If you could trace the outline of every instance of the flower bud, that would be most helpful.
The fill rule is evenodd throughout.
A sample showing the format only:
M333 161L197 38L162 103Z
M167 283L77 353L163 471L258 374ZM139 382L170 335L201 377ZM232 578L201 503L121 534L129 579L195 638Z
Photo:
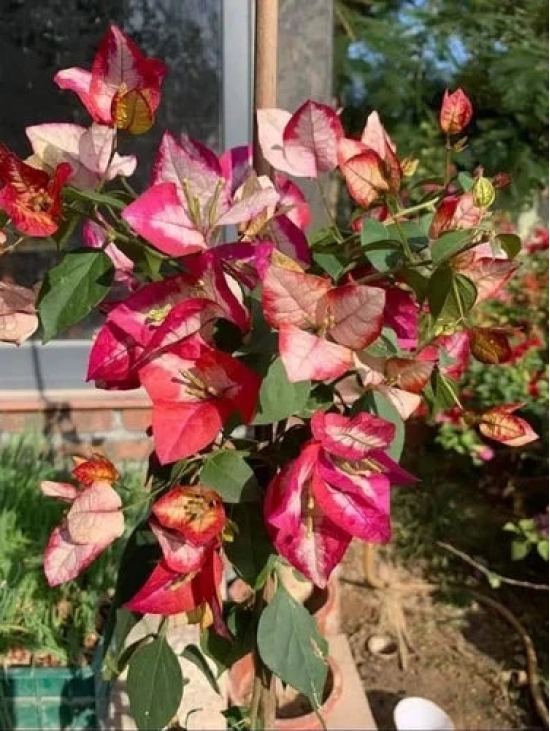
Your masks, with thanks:
M418 168L419 164L419 159L409 157L405 157L401 162L401 166L402 172L404 177L412 177L416 172Z
M511 184L512 176L505 172L498 172L492 179L492 181L494 188L503 188L507 187Z
M490 179L483 177L478 177L474 182L472 189L473 200L475 205L479 208L486 208L493 204L495 197L495 189Z
M467 126L471 119L473 114L473 108L469 99L460 88L451 94L446 90L444 96L440 113L440 125L443 132L448 135L454 135L460 133Z

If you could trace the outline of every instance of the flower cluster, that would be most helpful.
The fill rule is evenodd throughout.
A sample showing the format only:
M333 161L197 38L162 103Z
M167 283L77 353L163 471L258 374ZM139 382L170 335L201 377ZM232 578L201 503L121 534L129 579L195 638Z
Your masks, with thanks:
M6 246L16 246L22 237L53 237L62 253L61 261L46 274L35 314L33 293L5 282L0 290L0 339L20 344L37 327L37 315L47 340L99 307L105 317L91 348L87 378L103 389L145 389L152 401L152 489L143 496L147 507L145 523L127 529L147 533L159 556L147 579L125 606L137 612L165 615L182 612L228 637L219 594L224 553L236 571L260 590L282 557L318 586L324 586L353 537L372 543L390 540L390 487L416 481L398 465L405 419L424 407L435 413L453 406L488 438L516 447L537 438L529 424L515 414L517 404L501 404L484 413L463 412L456 382L472 360L503 364L513 357L506 329L478 324L471 315L478 305L494 298L515 273L520 240L493 228L491 206L507 176L452 175L452 156L459 153L474 109L462 90L445 94L439 118L449 158L440 181L414 180L419 162L401 156L375 111L370 114L359 140L347 137L337 112L328 106L307 100L294 114L274 108L257 110L259 144L272 174L256 175L250 146L236 148L219 155L185 135L163 134L147 190L137 194L127 181L136 168L136 157L117 155L119 136L145 133L154 122L166 69L161 61L147 58L121 30L111 25L89 70L69 69L55 75L57 85L75 92L92 117L90 129L60 122L27 128L33 154L26 162L0 147L0 205ZM73 472L82 487L46 482L42 491L72 504L63 523L53 534L45 554L46 575L51 585L73 578L124 531L124 519L113 466L97 456ZM350 221L338 225L328 207L329 225L312 233L309 207L297 184L288 177L315 179L322 190L328 174L340 179L355 207ZM252 575L247 555L251 546L260 548ZM67 231L82 242L81 248L67 250Z

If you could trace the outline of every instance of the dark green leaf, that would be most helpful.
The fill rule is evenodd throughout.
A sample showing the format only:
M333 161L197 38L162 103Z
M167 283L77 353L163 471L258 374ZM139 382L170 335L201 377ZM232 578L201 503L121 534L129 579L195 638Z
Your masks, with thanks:
M90 249L81 249L66 253L60 263L47 272L39 297L39 313L45 343L69 327L79 322L93 310L102 301L109 291L114 277L114 268L109 256L102 251Z
M228 728L234 731L249 731L251 723L250 712L249 707L231 706L225 710L221 711L222 715L226 718ZM255 727L256 731L261 731L261 718L258 716Z
M268 424L280 421L301 411L307 402L311 388L311 381L303 381L296 383L290 383L287 376L281 358L276 358L271 364L261 386L259 400L259 409L253 424Z
M192 663L201 671L212 688L216 693L220 694L219 686L215 677L204 655L196 645L190 644L185 647L180 656Z
M451 258L471 246L472 242L472 232L468 230L459 230L445 233L441 235L438 239L434 241L431 247L431 254L433 263L437 265Z
M514 259L521 250L522 247L521 238L515 234L503 233L496 237L502 248L510 259Z
M417 269L409 268L411 269L405 268L401 270L401 275L405 281L411 288L414 292L419 302L422 303L425 297L428 288L429 280L426 276L422 275Z
M436 367L432 373L430 383L432 394L432 408L434 414L457 405L457 386L455 382L446 376Z
M294 600L280 583L275 595L260 617L257 636L258 650L262 660L272 672L285 682L306 696L317 708L322 705L324 688L328 671L327 658L328 646L326 641L319 633L314 619L304 606Z
M122 607L115 607L114 602L111 607L104 632L103 651L103 656L105 659L105 664L112 670L118 666L118 659L123 651L125 642L129 633L139 620L141 615Z
M403 264L404 260L401 247L393 241L389 241L379 244L375 244L364 250L364 255L373 267L380 272L385 272L397 268Z
M114 601L117 606L121 606L131 599L144 584L161 558L161 550L151 530L145 525L137 528L131 535L126 544L122 555L117 576L117 582Z
M429 240L425 229L417 221L405 221L398 224L396 223L387 226L387 231L391 239L400 241L400 246L403 247L402 240L403 235L407 239L410 249L414 252L420 251L428 246Z
M232 641L218 635L211 627L201 633L200 644L202 651L216 663L218 677L226 670L252 650L254 639L254 616L251 610L233 604L229 609L226 618L227 627L234 636Z
M128 669L127 688L132 716L139 730L161 729L168 724L177 711L181 701L183 689L183 678L178 658L162 636L152 642L139 648L131 658Z
M238 574L246 583L255 588L263 582L265 570L273 552L273 548L266 531L261 511L257 509L253 509L248 505L234 505L229 511L229 517L236 525L236 531L233 540L224 544L225 553Z
M477 290L473 282L463 275L455 272L451 267L445 265L440 267L435 271L430 279L427 292L427 297L432 317L435 321L439 319L446 322L461 322L475 304L477 296Z
M328 384L320 383L313 386L307 401L303 409L298 413L296 415L302 418L309 418L318 410L326 410L333 405L333 390Z
M218 451L208 458L203 467L200 474L201 483L217 491L225 502L234 503L259 500L260 494L258 485L252 469L240 454L230 451Z

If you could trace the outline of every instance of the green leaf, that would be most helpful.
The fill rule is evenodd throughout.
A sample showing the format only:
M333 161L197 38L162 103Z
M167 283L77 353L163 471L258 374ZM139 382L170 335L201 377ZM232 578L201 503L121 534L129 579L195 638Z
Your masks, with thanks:
M511 557L513 561L516 561L524 559L530 551L531 546L527 541L521 540L513 540L511 547Z
M497 235L496 238L504 251L510 259L514 259L521 250L522 247L521 238L514 234L504 233Z
M396 223L387 226L388 237L394 240L399 240L401 248L403 246L402 241L403 235L407 240L409 246L414 253L426 248L429 244L429 241L426 230L417 221L405 221L398 224Z
M477 298L477 290L474 283L464 275L456 273L451 267L445 265L440 267L435 271L430 279L427 292L427 297L432 317L436 321L440 319L445 322L462 322L474 305Z
M224 502L233 503L256 501L260 499L259 487L251 467L240 454L230 451L218 451L208 458L200 473L200 483L213 489L220 494Z
M221 714L226 718L228 728L234 731L249 731L251 723L250 711L248 707L242 706L231 706L225 710L221 710ZM261 719L258 715L255 726L256 731L261 731Z
M497 574L495 572L489 571L487 574L487 578L490 585L493 589L498 589L501 585L501 577Z
M348 263L343 254L339 254L321 251L319 252L313 252L312 256L315 263L335 281L339 280L345 272Z
M405 429L403 420L394 405L382 394L374 390L369 391L356 401L351 410L351 414L354 415L360 412L368 412L394 424L396 428L394 438L389 448L386 450L388 455L397 461L400 459L403 449L405 437Z
M384 327L379 337L367 348L366 352L373 357L391 357L399 355L401 351L398 344L396 333L392 328Z
M167 725L177 711L181 701L183 688L183 678L178 658L162 636L152 642L139 648L130 660L127 679L127 688L132 716L139 730L160 729Z
M296 415L302 418L309 418L318 410L326 410L333 405L334 398L333 394L333 390L328 384L320 383L313 386L306 403L303 409L298 413Z
M194 664L203 674L209 684L216 693L220 694L220 689L217 681L204 655L196 645L191 644L186 646L181 653L181 657Z
M318 708L323 704L323 695L328 669L327 661L328 643L319 633L314 619L304 606L294 600L280 583L275 595L260 617L257 636L258 650L262 660L275 675L310 699L313 705Z
M432 372L430 384L432 392L432 409L435 414L457 405L457 386L455 382L446 376L436 367Z
M205 655L212 659L216 665L218 677L240 659L252 651L254 640L254 630L255 622L253 612L237 605L231 605L228 610L225 622L235 639L229 640L217 634L213 629L209 628L201 633L200 646Z
M549 559L549 543L548 539L543 539L537 543L537 551L539 555L543 560L548 561Z
M459 184L464 192L468 192L472 189L474 181L473 177L469 173L465 172L460 172L457 177Z
M399 241L391 240L388 230L385 225L373 219L366 218L363 222L361 234L361 245L363 252L368 260L377 271L384 272L394 268L400 264L403 260L402 251L402 245Z
M427 291L429 283L429 279L417 270L419 269L405 268L401 271L401 275L407 284L411 287L420 303L424 301Z
M39 313L45 343L66 329L82 320L102 301L109 291L114 277L114 267L106 252L90 249L80 249L66 253L60 263L48 271L42 286L39 299Z
M122 607L116 608L113 603L108 617L104 634L103 655L106 666L113 677L117 674L119 662L119 658L124 649L124 645L127 637L130 632L140 619L140 615Z
M387 240L389 237L387 228L384 224L371 218L365 218L363 221L361 233L361 245L363 249L367 248L369 245Z
M64 188L64 196L69 199L78 200L82 200L93 203L105 205L116 210L122 210L127 207L127 203L111 195L90 190L86 190L86 191L68 187Z
M442 234L431 246L431 254L433 263L437 265L446 261L461 252L470 247L472 243L472 232L468 230L459 230Z
M261 512L257 509L251 509L250 505L236 505L229 510L229 517L236 525L236 531L233 540L224 543L224 549L227 557L240 577L252 587L259 588L265 579L265 571L273 552L273 547L267 533Z
M311 388L311 381L303 381L296 383L290 383L281 359L277 357L271 364L261 386L259 398L259 410L253 422L255 424L268 424L280 421L301 411L307 402Z

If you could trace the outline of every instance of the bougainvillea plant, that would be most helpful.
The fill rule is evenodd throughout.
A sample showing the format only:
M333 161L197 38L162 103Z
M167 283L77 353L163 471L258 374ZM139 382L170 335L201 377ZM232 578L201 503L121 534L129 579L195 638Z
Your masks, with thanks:
M418 180L417 163L396 148L375 111L369 114L360 140L347 138L336 110L309 100L293 113L277 109L258 109L259 142L272 175L257 175L249 146L229 150L220 156L194 139L165 131L155 160L150 186L138 194L129 182L137 159L117 154L121 137L144 133L153 125L166 69L163 62L146 57L120 29L110 26L90 69L67 69L54 76L58 86L75 92L90 114L90 128L56 122L26 129L33 154L24 162L3 146L0 157L0 202L5 250L30 237L56 242L60 260L46 274L35 304L32 291L4 282L0 290L0 339L21 344L39 325L45 342L97 309L105 316L92 344L86 378L102 389L145 389L152 401L151 430L153 449L139 524L124 526L126 506L117 490L117 470L99 454L75 466L73 483L43 483L43 494L68 502L68 511L45 548L44 567L50 585L73 580L114 540L127 540L104 644L104 666L111 678L128 666L128 687L132 712L139 728L162 728L175 716L185 686L166 631L166 616L183 613L200 625L202 651L224 669L251 651L256 667L249 722L254 727L274 674L321 706L327 670L327 644L306 609L287 590L281 567L292 567L318 587L324 587L353 538L375 543L390 541L390 487L414 485L415 478L399 466L406 420L424 404L434 413L453 405L488 438L514 447L537 438L514 404L500 404L483 413L462 411L456 383L471 358L503 364L511 356L506 329L473 325L476 305L493 297L515 273L520 240L493 228L491 205L506 175L452 174L473 110L465 92L445 93L440 119L448 160L440 180ZM323 191L332 175L346 187L354 207L350 220L338 224L328 209L330 225L312 232L309 207L295 178L315 179ZM229 566L254 590L249 605L222 601L224 569ZM129 628L145 613L163 616L158 633L122 651Z

